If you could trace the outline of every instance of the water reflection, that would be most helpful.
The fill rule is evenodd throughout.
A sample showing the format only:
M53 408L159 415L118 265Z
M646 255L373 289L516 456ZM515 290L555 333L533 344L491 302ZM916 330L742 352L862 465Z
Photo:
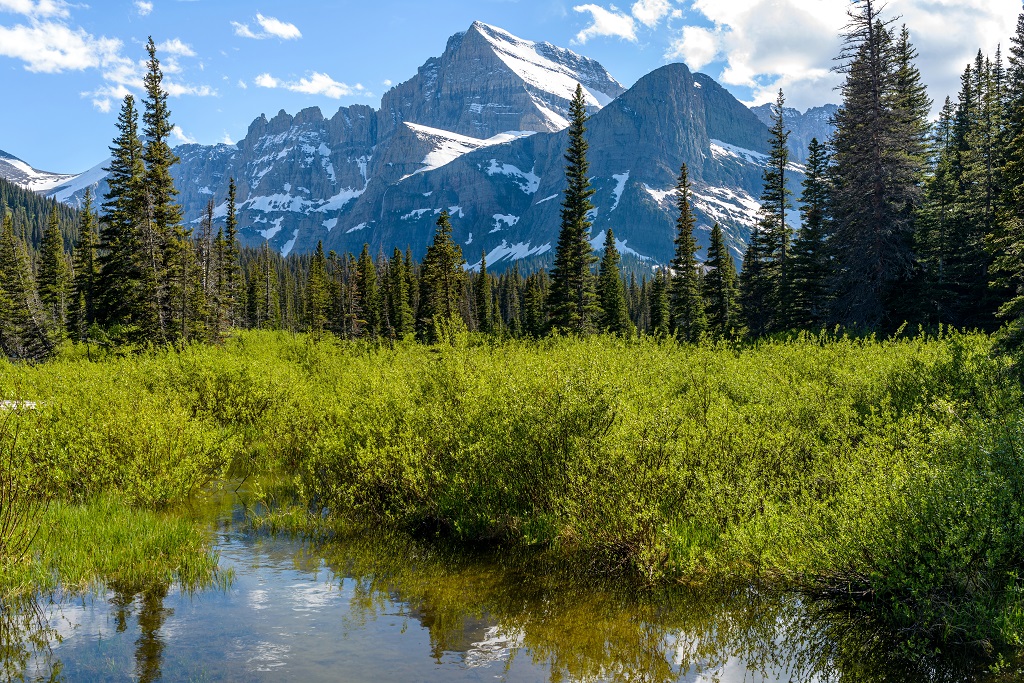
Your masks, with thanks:
M88 681L233 680L470 681L493 678L503 681L616 681L652 683L719 681L723 683L932 681L957 683L981 680L978 661L965 653L926 657L905 654L894 636L838 608L748 586L715 592L681 587L656 592L587 578L541 557L468 553L395 535L364 535L311 546L296 539L249 534L236 509L230 523L216 527L223 566L235 568L235 581L229 590L187 594L168 584L143 590L112 586L100 596L4 612L0 627L0 654L7 679Z

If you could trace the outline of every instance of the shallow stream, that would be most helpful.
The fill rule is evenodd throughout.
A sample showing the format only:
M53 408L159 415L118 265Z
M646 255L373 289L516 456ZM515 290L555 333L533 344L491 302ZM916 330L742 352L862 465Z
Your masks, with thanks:
M0 659L7 679L93 681L608 681L756 683L774 681L977 681L965 659L951 655L928 661L900 656L898 647L866 625L832 610L748 588L718 594L680 589L661 591L626 589L619 582L584 581L534 560L444 550L397 536L361 537L317 545L283 535L253 533L238 501L221 507L211 527L222 568L234 571L230 586L187 594L172 586L134 593L109 588L89 597L42 598L18 614L6 614L0 627Z

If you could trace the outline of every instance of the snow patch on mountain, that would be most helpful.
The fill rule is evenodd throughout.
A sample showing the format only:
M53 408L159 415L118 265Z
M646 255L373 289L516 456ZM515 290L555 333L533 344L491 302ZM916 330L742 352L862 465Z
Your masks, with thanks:
M299 229L295 229L292 238L282 247L281 252L282 257L287 257L289 253L293 250L299 235Z
M711 139L710 144L711 150L713 157L717 159L731 157L754 164L763 165L767 163L769 159L767 155L754 151L746 149L717 140Z
M519 222L520 217L512 215L494 214L493 218L495 222L493 229L489 232L491 233L502 231L503 227L513 227Z
M81 209L81 202L74 196L88 188L95 190L107 175L106 169L112 161L108 158L92 168L47 192L46 196L60 202L68 203Z
M501 244L486 254L486 259L489 264L494 264L504 260L512 261L520 260L529 256L540 255L550 251L552 247L550 243L546 243L537 247L532 247L530 242L522 242L509 245L507 240L503 240ZM479 262L469 268L469 270L478 271L481 266Z
M616 186L613 191L614 201L610 211L614 211L616 209L620 202L622 194L629 179L630 171L627 170L624 174L615 174L611 177L616 181Z
M0 150L0 176L5 178L16 184L35 192L45 192L74 179L76 174L59 174L38 170L19 158L4 152Z
M539 189L541 178L535 174L533 170L529 172L524 172L514 165L499 162L495 159L491 159L486 172L490 177L499 174L520 179L519 185L520 189L525 193L529 195L535 194Z
M432 144L434 148L420 162L423 166L411 175L421 174L443 167L464 155L482 148L505 144L514 140L536 134L532 131L508 131L487 139L474 138L431 127L413 123L405 122L406 126L413 131L420 140ZM365 164L361 168L365 175Z
M757 200L742 190L719 187L705 187L694 190L692 197L693 205L713 220L720 222L736 222L752 228L757 223L761 206Z
M626 254L635 256L643 260L650 260L649 258L641 254L635 250L627 246L627 240L621 240L615 238L616 249L621 254ZM606 231L601 230L589 241L594 250L603 252L604 248L604 243L606 239Z
M583 58L569 50L544 43L539 43L519 38L499 28L476 21L474 27L491 45L499 59L525 82L536 89L556 96L565 100L571 100L578 82L583 85L585 100L589 106L604 107L615 98L595 88L584 81L588 80L578 67L590 65ZM556 116L564 122L564 117ZM560 129L569 126L565 123Z

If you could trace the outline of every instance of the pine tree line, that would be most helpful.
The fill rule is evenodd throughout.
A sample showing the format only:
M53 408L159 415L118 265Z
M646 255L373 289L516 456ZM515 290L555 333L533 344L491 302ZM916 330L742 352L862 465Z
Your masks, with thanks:
M282 329L377 341L415 338L431 344L463 329L502 336L539 337L550 334L650 334L692 343L705 339L733 339L836 325L863 331L890 330L905 322L991 329L1008 322L1009 337L1024 336L1024 13L1004 67L1000 51L991 59L980 53L965 71L957 101L947 100L937 123L928 123L931 103L917 70L909 30L885 24L872 0L859 0L854 6L839 69L846 75L834 135L827 141L812 140L798 202L789 193L792 174L782 91L774 105L760 213L739 272L720 225L712 226L707 254L699 254L689 172L682 166L676 188L676 250L670 265L623 277L615 234L606 230L601 259L594 253L585 102L579 86L572 101L559 239L551 271L522 272L516 265L495 276L482 254L478 268L468 269L461 247L452 240L450 217L442 212L433 241L421 263L408 251L348 254L323 251L284 258L264 244L257 249L239 247L234 180L220 208L211 201L194 231L183 224L169 170L177 160L167 141L171 126L159 62L151 39L141 112L130 94L121 105L109 172L110 191L98 202L87 196L85 210L69 219L54 206L40 232L29 225L28 213L6 212L0 235L0 347L10 358L42 358L66 339L116 344L217 342L235 328ZM66 251L69 233L74 235L74 250Z

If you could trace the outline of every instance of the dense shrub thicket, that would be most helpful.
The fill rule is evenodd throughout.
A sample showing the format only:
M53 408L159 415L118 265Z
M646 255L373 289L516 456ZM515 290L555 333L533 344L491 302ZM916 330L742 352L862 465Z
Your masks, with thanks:
M957 333L882 341L813 335L742 346L596 338L494 343L466 334L449 345L430 347L409 343L387 348L263 332L240 334L226 345L91 362L69 355L38 367L0 365L0 399L38 401L38 411L18 414L18 459L37 494L80 501L111 492L148 508L180 502L212 478L228 474L285 473L312 514L447 536L462 542L544 547L568 557L583 558L592 571L627 573L650 581L760 578L794 584L816 595L839 596L941 640L1011 642L1022 633L1019 572L1024 554L1021 394L1010 360L993 354L989 337Z

